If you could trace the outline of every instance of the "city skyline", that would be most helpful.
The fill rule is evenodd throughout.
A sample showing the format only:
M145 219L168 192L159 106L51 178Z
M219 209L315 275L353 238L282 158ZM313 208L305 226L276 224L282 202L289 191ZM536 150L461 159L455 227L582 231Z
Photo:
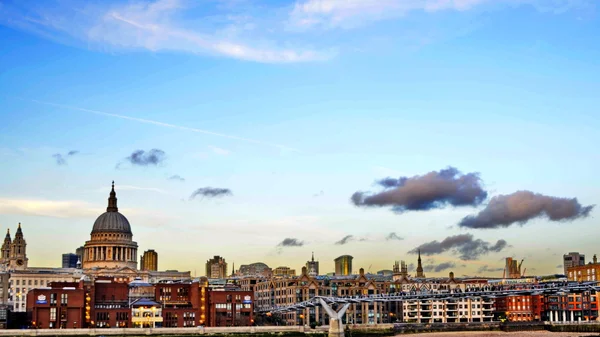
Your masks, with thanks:
M314 251L322 274L334 270L334 258L352 254L353 272L392 269L395 260L415 264L420 249L426 276L467 275L502 276L505 256L523 260L529 274L562 274L562 255L575 251L592 258L599 232L595 215L600 184L594 169L600 162L594 145L598 143L598 82L597 5L592 1L413 1L357 1L352 8L342 1L300 0L266 5L248 1L216 1L200 5L185 1L164 1L20 4L12 1L0 2L0 37L7 47L0 55L0 173L0 228L14 231L21 222L28 248L29 266L60 266L62 253L72 253L88 239L94 220L104 212L111 181L115 181L120 210L128 219L140 253L153 248L160 256L160 269L188 270L202 275L206 260L218 254L236 266L258 262L300 270Z

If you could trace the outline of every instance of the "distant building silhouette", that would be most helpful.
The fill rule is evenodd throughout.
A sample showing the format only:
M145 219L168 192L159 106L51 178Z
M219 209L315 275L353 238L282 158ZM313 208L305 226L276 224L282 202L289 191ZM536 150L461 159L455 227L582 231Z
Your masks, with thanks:
M335 274L338 275L351 275L352 273L352 263L353 257L349 255L342 255L334 260L335 266Z

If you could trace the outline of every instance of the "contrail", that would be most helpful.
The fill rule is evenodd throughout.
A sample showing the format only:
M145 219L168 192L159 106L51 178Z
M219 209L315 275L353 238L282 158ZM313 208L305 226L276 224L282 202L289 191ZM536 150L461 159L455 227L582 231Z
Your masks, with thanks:
M177 129L199 133L236 140L250 143L263 145L277 148L281 150L299 152L298 150L287 146L262 141L258 140L231 135L215 132L208 130L201 129L177 125L146 119L127 116L123 115L88 109L65 105L31 99L30 101L40 104L48 105L67 109L80 111L111 117L159 126L164 127Z

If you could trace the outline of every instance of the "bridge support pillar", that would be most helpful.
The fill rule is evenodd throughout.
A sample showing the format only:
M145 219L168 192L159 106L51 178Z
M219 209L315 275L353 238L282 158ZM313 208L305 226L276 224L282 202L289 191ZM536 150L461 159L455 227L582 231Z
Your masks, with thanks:
M345 337L344 330L343 320L342 320L345 313L351 304L349 303L344 304L342 308L337 311L333 310L322 298L318 298L323 308L327 313L329 317L329 332L328 337Z

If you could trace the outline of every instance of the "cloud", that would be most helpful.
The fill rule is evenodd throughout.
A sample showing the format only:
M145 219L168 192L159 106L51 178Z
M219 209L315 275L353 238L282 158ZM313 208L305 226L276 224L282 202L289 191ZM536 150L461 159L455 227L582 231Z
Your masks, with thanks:
M0 23L66 44L75 45L89 49L111 52L119 51L180 52L196 55L212 55L263 63L287 63L321 61L331 58L335 53L328 51L317 51L310 48L290 47L281 47L270 41L257 30L253 30L242 36L238 36L243 30L238 29L230 30L237 25L233 20L214 19L219 9L210 8L208 2L202 2L202 7L194 2L174 0L104 2L86 3L65 0L39 2L32 6L27 5L17 6L6 4L4 15L0 16Z
M61 166L67 164L66 157L74 156L80 152L76 150L71 150L64 156L62 154L58 153L52 155L52 156L55 160L57 165Z
M103 116L121 119L168 128L170 128L197 133L230 139L236 140L248 143L257 144L276 148L283 152L298 152L298 150L287 146L273 143L265 142L258 140L221 133L208 130L172 124L147 119L131 117L129 116L101 111L48 102L31 99L29 101L40 104L57 107L65 109L80 111Z
M334 243L337 245L344 245L350 242L355 240L354 236L352 235L347 235L340 240Z
M548 196L527 191L518 191L509 195L499 195L492 198L483 210L476 215L467 216L460 221L459 227L482 229L508 227L515 224L523 225L530 220L537 218L544 217L552 221L571 221L580 218L584 218L588 216L595 205L583 206L578 202L576 198L571 199Z
M448 269L457 267L457 265L453 262L445 262L435 265L427 265L422 269L426 272L440 272Z
M319 197L324 195L324 191L322 190L317 193L313 194L313 197Z
M477 270L478 275L479 274L484 273L490 273L501 272L505 269L501 267L494 268L487 266L489 265L485 265L481 267Z
M352 28L370 22L392 19L404 16L411 12L422 12L431 13L443 11L452 11L463 12L486 4L495 5L515 5L524 4L531 5L540 11L564 11L572 8L585 7L580 4L587 1L559 0L552 1L542 0L298 0L289 15L289 24L291 28L300 29L307 29L316 27L329 28Z
M433 171L421 176L393 178L386 178L377 182L385 189L381 192L374 194L363 192L356 192L350 197L355 206L391 206L393 211L400 213L407 211L424 211L444 207L448 205L455 206L477 206L487 197L487 193L481 185L481 181L477 173L469 173L464 175L455 168L449 167L438 172Z
M432 241L421 245L409 251L408 254L417 254L419 250L422 255L429 256L449 251L460 256L458 257L463 260L477 260L481 255L485 255L492 252L499 252L508 246L506 241L502 239L499 240L494 244L478 239L473 239L473 235L469 234L459 234L461 235L450 236L441 241Z
M10 214L34 216L44 216L58 218L86 218L98 216L101 209L85 202L79 201L59 201L32 199L8 199L0 198L0 214Z
M286 238L276 246L281 247L300 247L304 246L304 241L301 241L295 238Z
M214 146L208 146L213 152L214 153L219 155L226 156L230 154L231 152L231 151L221 148Z
M185 179L179 175L173 175L168 178L168 180L182 181L181 182L185 181Z
M386 240L403 240L405 239L401 237L396 234L396 233L393 232L391 233L386 236Z
M411 272L416 270L416 267L414 263L409 263L407 266L407 271Z
M190 200L194 199L198 196L210 198L215 198L227 196L231 196L232 194L231 190L226 188L219 188L205 187L203 188L199 188L191 194L190 199L189 197Z
M147 152L143 150L138 150L134 151L131 155L125 158L128 162L135 166L156 166L161 163L165 160L165 152L159 149L152 149Z
M563 267L563 265L561 264L557 265L556 268L558 268L562 269Z

